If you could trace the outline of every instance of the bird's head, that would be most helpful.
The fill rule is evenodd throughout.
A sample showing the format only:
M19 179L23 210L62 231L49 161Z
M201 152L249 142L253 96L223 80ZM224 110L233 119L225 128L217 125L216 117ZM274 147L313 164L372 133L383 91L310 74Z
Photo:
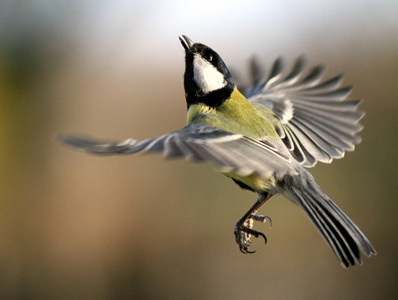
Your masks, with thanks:
M186 58L186 67L184 77L184 83L187 105L188 107L193 104L202 103L211 107L217 107L224 103L224 101L228 99L233 91L235 86L232 76L223 60L216 52L206 45L192 42L188 37L183 35L179 38L185 50Z

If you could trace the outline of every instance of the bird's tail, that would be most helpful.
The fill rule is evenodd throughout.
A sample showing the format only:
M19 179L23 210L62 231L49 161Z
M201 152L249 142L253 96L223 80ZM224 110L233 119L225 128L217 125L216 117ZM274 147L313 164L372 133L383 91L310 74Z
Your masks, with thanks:
M369 256L377 254L371 243L355 224L348 217L321 189L317 184L309 172L300 166L300 176L286 176L279 184L278 189L283 195L302 209L314 225L338 258L341 263L344 267L349 267L350 265L361 264L360 251L362 251L365 255Z

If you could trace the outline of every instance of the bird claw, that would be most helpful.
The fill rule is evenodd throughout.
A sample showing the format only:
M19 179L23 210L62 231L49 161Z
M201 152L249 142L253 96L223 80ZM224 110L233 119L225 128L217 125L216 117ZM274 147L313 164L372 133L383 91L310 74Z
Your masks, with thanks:
M270 224L270 227L272 227L272 221L270 217L262 215L251 215L250 218L256 221L259 221L263 223L266 223L267 220Z
M241 222L237 222L235 226L234 231L235 239L238 245L241 252L245 254L251 254L257 252L249 250L250 244L252 242L250 238L253 236L257 238L261 236L264 240L266 245L267 241L266 236L262 233L253 229L252 230L253 224L253 220L264 222L267 220L272 221L269 217L253 215L248 218L241 225Z

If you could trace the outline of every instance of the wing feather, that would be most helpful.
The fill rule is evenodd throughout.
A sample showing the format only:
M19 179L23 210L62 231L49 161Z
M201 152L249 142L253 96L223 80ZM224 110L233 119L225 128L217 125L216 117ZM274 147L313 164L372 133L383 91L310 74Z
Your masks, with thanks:
M153 139L140 140L129 139L119 142L100 142L92 139L69 136L58 136L57 140L66 145L78 150L99 155L132 154L141 151L145 153L162 153L167 159L184 158L195 163L207 162L213 165L222 172L233 172L240 176L248 176L254 174L267 178L274 175L279 179L286 174L296 174L296 170L291 166L291 158L281 153L269 143L254 140L241 135L228 132L202 124L191 123L182 129Z
M256 58L252 58L249 79L251 80L248 87L240 87L249 101L262 105L272 110L282 126L276 130L293 156L304 166L311 167L318 161L329 163L335 158L342 158L346 151L353 151L356 144L360 143L361 139L357 134L363 127L358 123L365 114L357 110L360 100L347 99L352 89L350 86L342 87L343 76L339 75L323 81L324 66L316 66L306 72L306 62L304 56L299 56L288 71L283 66L283 62L280 57L275 61L268 75L262 72L262 68Z

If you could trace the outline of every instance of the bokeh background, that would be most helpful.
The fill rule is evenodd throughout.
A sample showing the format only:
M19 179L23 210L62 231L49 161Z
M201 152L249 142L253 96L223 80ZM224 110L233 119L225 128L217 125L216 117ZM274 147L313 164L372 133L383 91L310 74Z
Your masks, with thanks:
M0 7L0 298L7 299L261 299L397 299L398 241L397 237L398 43L398 2L394 0L369 1L121 1L3 1ZM239 252L232 233L234 224L255 200L255 195L244 191L206 166L193 166L183 161L168 162L157 156L97 157L69 151L53 141L57 133L81 133L103 138L151 137L181 128L185 123L186 108L183 89L184 53L177 37L182 34L211 46L222 55L227 64L243 71L250 55L256 53L267 66L280 54L290 61L300 54L306 54L312 64L328 64L326 78L344 72L346 83L356 85L351 97L364 99L361 109L365 111L363 141L356 150L330 165L319 164L312 171L318 182L330 196L360 227L373 243L378 252L377 257L364 258L364 265L344 270L313 227L300 210L280 196L274 197L260 212L272 217L274 226L257 224L257 228L266 233L269 242L265 248L260 240L253 243L256 255L244 255Z

